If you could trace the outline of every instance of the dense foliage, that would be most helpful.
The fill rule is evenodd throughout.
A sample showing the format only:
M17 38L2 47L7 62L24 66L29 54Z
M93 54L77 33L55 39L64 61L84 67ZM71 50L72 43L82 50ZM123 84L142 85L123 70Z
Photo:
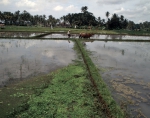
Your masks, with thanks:
M150 22L146 21L142 23L138 24L136 24L132 21L126 19L123 15L119 16L115 13L110 16L110 14L108 11L106 12L107 22L105 19L101 19L101 17L96 18L93 14L93 13L87 11L88 7L86 6L85 6L81 8L81 13L70 13L66 15L64 15L58 19L57 19L51 15L48 16L48 18L46 18L46 15L32 15L28 12L25 9L21 14L19 10L14 13L8 12L1 12L0 10L0 23L4 23L6 25L19 25L23 26L32 25L38 26L36 25L45 26L56 26L67 27L86 28L91 28L91 26L94 26L99 28L100 29L110 29L108 30L117 29L121 29L138 30L142 30L140 29L149 30L150 28Z

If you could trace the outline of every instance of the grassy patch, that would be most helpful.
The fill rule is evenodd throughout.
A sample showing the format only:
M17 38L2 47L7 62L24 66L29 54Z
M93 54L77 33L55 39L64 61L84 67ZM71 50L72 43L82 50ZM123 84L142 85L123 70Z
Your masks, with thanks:
M0 88L0 117L5 118L7 113L11 112L12 111L16 108L21 104L29 100L32 94L38 94L42 93L44 87L45 89L50 82L52 77L45 75L43 76L42 76L31 78L27 80L24 80L20 82L17 82L17 84L10 85L6 87Z
M66 28L55 28L54 26L54 29L52 29L49 27L43 27L27 26L6 26L5 29L0 29L0 32L4 32L2 31L7 32L7 31L10 32L8 31L23 32L54 32L67 33L68 30L71 30L71 33L78 33L85 32L89 33L90 32L96 34L110 34L114 35L112 34L117 35L115 34L130 35L145 36L150 36L150 31L137 31L121 30L100 30L93 28L92 30L86 29L82 29Z
M76 40L76 41L80 48L85 59L87 63L87 65L89 69L91 76L94 80L97 86L97 88L102 97L102 98L106 103L108 107L108 109L109 109L112 116L116 118L124 118L125 116L124 112L120 108L116 103L112 97L110 92L105 83L102 79L96 67L88 55L87 51L83 48L82 43L80 41ZM104 109L103 107L102 109Z
M49 76L53 78L51 82L48 86L44 88L39 88L43 91L39 93L41 94L35 94L35 93L31 95L30 96L29 100L15 109L14 110L14 111L9 114L9 117L22 117L29 118L27 117L44 118L52 118L50 117L60 118L64 117L65 118L69 117L74 118L92 118L90 117L98 118L100 117L105 118L103 115L96 106L96 101L94 96L93 95L94 93L90 80L89 80L87 71L85 69L84 64L77 62L79 64L70 65L64 68L52 73L46 76L50 77Z

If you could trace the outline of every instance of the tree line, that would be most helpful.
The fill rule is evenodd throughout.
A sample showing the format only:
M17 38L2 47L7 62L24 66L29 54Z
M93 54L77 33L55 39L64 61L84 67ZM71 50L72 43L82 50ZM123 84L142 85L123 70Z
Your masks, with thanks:
M8 12L1 12L0 10L0 23L4 23L6 25L17 25L24 26L31 25L38 26L36 25L47 26L57 26L68 27L72 27L76 26L77 28L81 28L96 27L100 29L106 29L110 30L117 29L124 29L135 30L139 30L143 29L146 30L150 30L150 22L146 21L142 23L136 24L132 21L128 20L122 15L120 16L115 13L111 15L110 14L108 11L105 13L106 17L106 21L105 19L101 19L101 17L96 18L92 13L88 11L88 7L87 6L83 6L82 8L81 6L81 13L70 13L66 15L64 15L58 19L57 19L51 15L48 16L48 18L46 18L46 15L32 15L28 12L25 10L22 12L19 11L19 10L14 13Z

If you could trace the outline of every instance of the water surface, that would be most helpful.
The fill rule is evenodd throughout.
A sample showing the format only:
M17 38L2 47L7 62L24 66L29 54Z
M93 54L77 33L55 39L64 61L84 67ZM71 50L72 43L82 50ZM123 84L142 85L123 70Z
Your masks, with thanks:
M92 39L102 39L111 40L109 39L113 40L111 39L127 40L127 39L134 40L150 40L150 36L136 36L122 35L107 35L95 34L91 37L89 38ZM42 38L68 38L67 33L54 33L47 35ZM79 34L70 34L72 35L71 38L79 38Z
M150 40L150 36L137 36L123 35L106 35L96 34L92 36L91 39L105 39L109 40L110 39L114 39L127 40L127 39L134 40Z
M53 33L48 35L47 35L42 38L68 38L68 37L67 33ZM79 36L79 34L71 34L71 37L69 38L78 38Z
M136 110L132 113L136 116L138 116L141 112L142 114L142 118L145 116L148 118L150 115L150 113L148 109L150 109L150 50L150 43L142 42L143 43L137 42L109 42L95 41L93 42L86 42L86 48L91 51L92 51L91 57L93 61L99 69L99 71L102 76L104 80L108 85L114 96L114 97L119 104L122 103L129 105L129 108Z
M73 42L64 40L56 40L58 41L52 40L28 40L20 39L22 40L14 39L1 39L0 42L0 86L3 86L7 84L16 80L21 80L25 78L29 78L29 77L48 73L59 68L66 66L73 61L76 57L75 51L72 49L74 44Z
M0 32L0 37L31 37L36 36L44 33L40 33L28 32Z

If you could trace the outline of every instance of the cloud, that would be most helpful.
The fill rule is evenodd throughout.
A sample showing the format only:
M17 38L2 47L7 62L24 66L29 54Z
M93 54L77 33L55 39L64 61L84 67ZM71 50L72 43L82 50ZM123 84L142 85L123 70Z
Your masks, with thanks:
M40 14L40 11L42 14L42 11L44 15L45 9L49 7L50 3L48 3L43 0L44 1L40 0L21 0L17 2L16 1L16 5L15 3L17 9L22 10L28 10L26 11L31 12L35 14L36 12L36 14Z
M119 9L114 11L114 13L121 15L124 15L124 17L130 19L135 17L135 14L138 14L136 12L131 10L132 9L127 9L121 8Z
M78 8L73 5L69 5L69 6L65 8L65 11L71 12L74 11L78 11Z
M98 0L97 3L102 4L110 5L115 4L120 4L124 3L128 1L131 1L129 0Z
M141 0L135 5L142 6L150 5L150 4L149 0Z
M73 5L68 5L70 6L64 7L59 5L53 8L54 11L56 11L70 12L75 12L79 11L78 8Z
M10 4L10 1L8 0L2 0L1 2L0 0L0 4L6 5Z
M57 6L52 10L59 11L60 11L64 9L62 6L59 5Z
M138 7L130 9L126 9L122 7L122 8L115 10L114 13L116 13L120 15L124 14L123 15L126 17L124 18L128 18L130 20L134 20L135 21L136 19L136 22L145 21L148 19L150 18L148 18L150 13L149 8L148 8L144 6L142 7Z
M143 13L149 15L150 13L150 4L149 0L143 0L138 3L136 5L137 8L142 8L143 9Z
M27 7L32 8L36 6L36 3L32 1L28 0L22 0L16 3L17 8L18 7Z
M57 3L55 2L60 3L64 3L65 1L65 3L69 1L70 0L45 0L51 3L53 2Z

